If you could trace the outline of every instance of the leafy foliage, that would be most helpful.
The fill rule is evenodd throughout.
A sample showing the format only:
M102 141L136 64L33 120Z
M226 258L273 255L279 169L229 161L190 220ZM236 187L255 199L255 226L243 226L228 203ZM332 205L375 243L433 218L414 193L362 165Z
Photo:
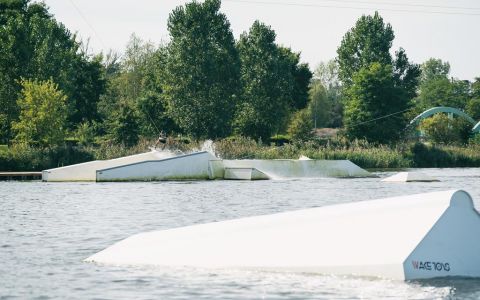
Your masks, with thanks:
M19 121L13 123L13 128L16 134L15 139L16 142L40 146L53 146L63 144L66 132L66 125L67 109L66 102L67 98L52 80L42 82L38 81L23 80L21 83L22 89L21 97L17 101L20 111Z
M167 105L168 112L181 129L197 138L204 137L221 137L229 135L231 131L231 122L238 96L239 68L239 59L230 25L225 15L219 12L220 6L220 0L207 0L203 3L193 2L176 8L169 16L168 25L171 41L167 48L168 53L162 81L162 88Z
M467 103L470 96L470 86L469 82L455 79L449 79L450 66L448 62L441 61L443 60L431 58L422 64L422 77L419 88L420 92L418 96L415 100L418 112L422 111L429 108L439 106L446 106L461 109L465 109Z
M472 91L472 97L476 98L480 98L480 77L476 77L474 82L473 82L471 87Z
M364 138L370 141L375 142L386 143L390 141L398 140L407 122L405 118L400 114L395 113L405 111L408 107L408 101L403 97L402 90L395 85L395 80L392 74L392 67L388 65L383 66L379 63L373 63L370 67L362 69L354 75L351 85L346 92L345 120L344 118L346 132L349 137L354 138ZM397 114L395 118L384 117L392 114Z
M444 114L437 114L433 116L422 121L420 125L420 129L425 132L426 138L435 143L442 144L462 144L467 142L472 125L460 118L450 118Z
M279 47L280 55L280 59L285 61L286 64L290 66L290 71L292 75L293 79L293 88L291 98L290 106L294 109L302 109L306 107L308 102L308 91L309 85L313 75L309 68L308 64L304 63L300 63L300 53L295 53L289 48Z
M282 118L286 118L289 99L279 93L281 88L281 83L288 81L281 77L286 73L290 75L280 64L278 48L275 43L276 35L274 31L268 26L256 21L251 27L249 32L241 35L238 46L241 62L241 82L243 90L242 97L238 107L235 123L237 133L244 136L249 136L265 140L279 129ZM275 118L269 112L275 110L280 114ZM288 86L289 90L293 89L293 86Z
M337 51L338 56L337 60L339 65L339 79L346 85L351 84L355 73L359 72L363 68L368 68L372 63L376 62L382 65L387 65L392 64L392 59L389 52L394 38L394 33L390 24L385 24L382 17L377 12L372 16L363 16L358 19L354 27L345 34Z
M304 109L296 112L293 116L288 128L288 133L294 141L305 141L313 138L313 125L311 113L310 109Z
M421 68L422 72L421 81L424 82L428 82L437 79L441 78L448 79L448 78L450 71L450 65L448 62L444 62L440 59L430 58L422 64Z
M393 62L393 77L395 82L395 86L398 88L402 95L408 101L412 100L417 94L417 89L419 82L420 77L422 73L421 69L419 65L410 63L404 49L400 48L395 54L395 59Z
M84 123L79 124L76 129L74 133L74 136L80 145L85 146L93 144L95 142L96 132L97 123L82 122Z
M345 104L344 121L347 135L352 138L365 138L370 141L386 143L398 140L406 123L405 117L399 114L407 111L411 99L416 96L416 90L419 77L421 73L418 65L410 63L404 49L400 48L395 54L394 59L389 52L394 38L393 30L390 24L385 24L381 16L377 12L372 16L362 16L351 30L345 34L340 46L337 50L338 56L337 60L339 65L339 77L344 85L344 98Z
M470 116L475 120L480 122L480 98L474 98L469 100L466 106L466 113Z
M7 142L12 138L10 124L18 118L19 108L15 102L21 89L20 78L43 80L53 79L68 98L68 118L71 128L83 120L91 121L97 119L96 106L99 96L104 90L104 82L102 76L102 68L98 61L90 59L84 52L80 51L80 43L76 42L74 37L62 24L57 22L49 13L44 3L29 3L29 1L13 0L0 0L0 44L0 118L2 130L0 140Z
M314 120L315 127L341 127L343 123L343 109L342 88L338 76L338 64L334 59L329 61L320 63L315 70L313 79L310 86L309 97L310 95L310 106Z
M317 128L320 127L328 127L330 123L331 125L332 119L331 113L333 109L333 104L331 100L327 95L327 91L322 83L318 80L314 80L311 85L309 90L310 102L309 104L310 114L313 120L313 127Z
M139 140L139 136L138 117L134 109L126 102L120 103L118 108L111 116L107 122L107 135L110 141L130 147L136 145Z
M298 65L298 55L293 53L288 49L277 46L275 42L276 34L270 27L256 20L247 34L243 32L238 43L241 62L241 73L240 80L242 88L242 92L235 119L236 132L241 135L266 140L274 134L279 132L287 121L292 109L305 106L307 99L306 92L307 83L311 75L304 65Z
M135 35L132 35L127 45L126 53L121 60L114 53L109 53L103 58L103 62L108 82L106 94L102 95L99 105L99 111L103 119L113 119L112 114L116 114L120 110L120 106L128 103L131 109L135 111L138 132L142 137L152 138L156 136L162 131L170 133L177 128L173 122L168 116L166 110L166 105L160 83L162 72L165 62L165 47L162 45L156 49L151 43L143 41Z

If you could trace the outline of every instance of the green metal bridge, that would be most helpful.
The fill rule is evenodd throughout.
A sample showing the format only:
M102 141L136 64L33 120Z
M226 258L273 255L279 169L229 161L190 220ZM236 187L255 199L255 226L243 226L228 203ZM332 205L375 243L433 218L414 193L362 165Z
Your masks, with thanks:
M423 112L417 116L411 121L410 120L409 126L414 126L424 119L425 119L435 114L440 113L446 113L450 115L455 115L459 117L463 118L473 125L472 126L472 132L475 133L479 133L480 131L480 122L477 122L472 118L468 115L462 111L458 109L450 107L435 107L427 110Z

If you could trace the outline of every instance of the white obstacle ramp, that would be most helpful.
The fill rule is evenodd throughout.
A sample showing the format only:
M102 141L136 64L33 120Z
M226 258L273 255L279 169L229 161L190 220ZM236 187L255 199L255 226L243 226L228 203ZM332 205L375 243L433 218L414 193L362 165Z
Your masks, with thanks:
M218 179L249 180L258 180L278 178L323 177L367 177L371 174L347 160L311 160L305 157L299 160L223 160L219 159L209 152L203 151L186 154L180 154L167 151L158 151L154 150L150 152L108 160L99 160L52 169L42 171L42 181L100 181L104 182L113 181L142 181L165 180L195 180Z
M273 178L309 178L332 177L368 177L372 175L369 172L361 168L348 160L314 160L302 158L298 160L288 159L260 160L253 159L249 160L223 160L223 168L253 168Z
M187 266L206 268L229 268L307 272L374 276L401 279L418 279L451 276L463 276L480 277L480 216L474 208L471 197L465 191L447 191L329 206L263 216L251 217L160 231L141 233L128 238L88 258L87 261L109 264L124 265Z
M173 157L177 155L169 151L162 151L152 150L152 151L144 153L107 160L98 160L51 169L45 170L42 173L42 181L54 182L75 181L96 181L96 170L109 168L136 163L139 162L153 160L159 160Z
M267 175L260 171L254 168L225 168L224 175L224 179L231 180L266 180L270 179Z
M440 181L438 179L428 175L421 172L400 172L384 179L380 181L387 182L436 182Z
M209 179L209 161L217 158L207 151L202 151L189 154L185 154L158 160L148 160L102 169L96 171L96 181L100 182L105 181L109 182L116 181L144 181L167 180L205 180Z

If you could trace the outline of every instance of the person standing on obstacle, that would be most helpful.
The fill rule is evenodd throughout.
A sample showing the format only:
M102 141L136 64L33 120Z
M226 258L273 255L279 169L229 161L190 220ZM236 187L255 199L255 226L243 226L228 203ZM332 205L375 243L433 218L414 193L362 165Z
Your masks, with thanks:
M167 142L167 137L164 131L161 131L159 136L154 146L155 149L157 149L157 146L160 145L161 145L161 150L164 150L166 146Z

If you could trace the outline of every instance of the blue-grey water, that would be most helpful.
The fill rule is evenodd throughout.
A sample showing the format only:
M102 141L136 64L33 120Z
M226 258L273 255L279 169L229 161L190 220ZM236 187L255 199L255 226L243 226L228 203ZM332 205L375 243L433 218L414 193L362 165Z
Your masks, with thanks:
M105 183L0 182L0 299L480 299L480 279L450 279L408 282L374 278L234 270L202 270L187 268L123 267L99 265L82 262L85 258L135 233L256 215L393 196L452 189L463 189L469 192L475 200L480 201L480 169L422 169L424 173L437 177L442 182L424 183L382 183L379 178L278 180L250 182L244 181ZM375 173L383 178L394 173Z

